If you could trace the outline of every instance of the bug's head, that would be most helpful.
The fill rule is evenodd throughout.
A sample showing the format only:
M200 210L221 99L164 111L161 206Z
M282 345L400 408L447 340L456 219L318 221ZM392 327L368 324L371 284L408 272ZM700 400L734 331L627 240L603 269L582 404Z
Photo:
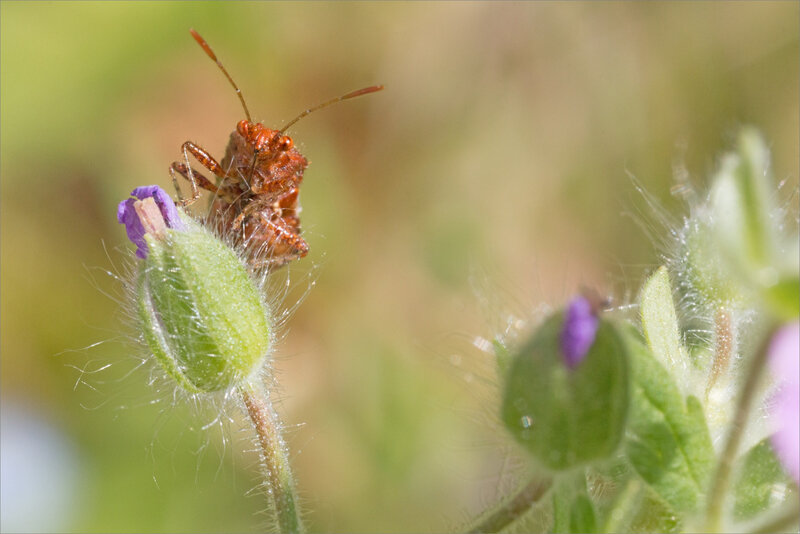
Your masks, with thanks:
M281 131L269 129L260 123L254 123L248 120L244 119L237 123L236 131L253 147L256 152L269 151L278 151L285 152L293 148L293 140L288 136L283 134Z

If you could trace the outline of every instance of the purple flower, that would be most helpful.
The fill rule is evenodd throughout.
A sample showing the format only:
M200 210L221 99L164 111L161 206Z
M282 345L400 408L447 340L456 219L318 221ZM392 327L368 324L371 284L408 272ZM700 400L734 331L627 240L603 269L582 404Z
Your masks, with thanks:
M772 446L788 473L800 484L800 321L783 326L773 337L769 349L769 358L771 370L779 382L779 388L773 399L774 404L770 413L777 430L772 437Z
M146 258L148 251L147 243L144 238L146 231L135 209L136 199L142 200L148 198L153 198L168 228L183 229L184 225L179 216L177 208L168 194L157 185L139 187L133 190L131 194L135 198L130 198L119 203L117 213L117 218L120 223L125 225L128 237L137 247L136 255L140 258Z
M565 364L571 369L575 368L584 358L594 341L599 324L599 320L589 300L581 295L573 299L568 305L560 337L560 345Z

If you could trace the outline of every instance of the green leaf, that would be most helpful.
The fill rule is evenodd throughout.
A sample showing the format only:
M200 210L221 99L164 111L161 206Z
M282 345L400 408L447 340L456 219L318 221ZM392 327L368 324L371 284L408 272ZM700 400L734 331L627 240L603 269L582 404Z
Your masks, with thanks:
M648 279L643 288L640 301L642 326L647 344L657 360L677 377L684 378L688 362L687 354L681 341L677 315L675 310L669 276L667 269L662 266Z
M734 510L734 516L736 520L748 520L767 510L772 506L776 504L774 495L776 487L787 485L788 479L768 440L763 440L748 451L741 463L741 467L734 490L735 501Z
M611 456L616 450L622 438L628 411L629 397L629 377L627 348L615 326L601 319L594 343L581 363L574 369L569 369L564 363L560 348L560 333L563 322L563 314L557 314L546 321L524 346L514 356L508 374L502 410L502 418L507 428L512 434L542 466L559 471Z
M636 337L632 329L625 333L632 357L633 375L633 388L632 407L626 447L627 455L637 473L676 512L689 512L697 509L701 503L713 463L714 453L702 407L695 397L689 397L685 402L671 376Z

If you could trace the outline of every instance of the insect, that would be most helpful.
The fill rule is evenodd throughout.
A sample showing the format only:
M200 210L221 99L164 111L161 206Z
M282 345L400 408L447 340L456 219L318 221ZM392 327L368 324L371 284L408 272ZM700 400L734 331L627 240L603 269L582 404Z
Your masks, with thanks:
M300 221L299 189L308 161L294 146L293 140L286 133L287 129L308 114L337 102L382 90L382 85L370 86L341 96L305 110L279 130L271 129L253 121L241 91L208 44L195 30L190 29L192 36L209 57L216 63L233 87L242 105L246 118L238 122L230 138L224 157L219 162L204 149L188 140L182 144L183 161L172 162L169 171L178 195L178 203L185 207L197 201L203 189L214 193L208 217L208 222L224 235L233 235L236 242L243 245L251 266L275 269L308 253L310 247L301 236ZM190 166L190 155L217 178L214 182ZM177 176L183 177L191 183L191 197L183 199Z

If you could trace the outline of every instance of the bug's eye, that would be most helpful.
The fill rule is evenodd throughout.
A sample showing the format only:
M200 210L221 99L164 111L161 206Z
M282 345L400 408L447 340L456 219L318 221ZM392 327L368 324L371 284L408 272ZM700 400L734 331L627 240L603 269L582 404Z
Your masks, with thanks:
M286 151L290 150L293 146L293 140L288 136L282 136L279 140L279 146L280 150L285 151Z
M237 123L237 127L236 128L238 133L241 135L246 137L249 129L249 124L247 120L242 120Z

